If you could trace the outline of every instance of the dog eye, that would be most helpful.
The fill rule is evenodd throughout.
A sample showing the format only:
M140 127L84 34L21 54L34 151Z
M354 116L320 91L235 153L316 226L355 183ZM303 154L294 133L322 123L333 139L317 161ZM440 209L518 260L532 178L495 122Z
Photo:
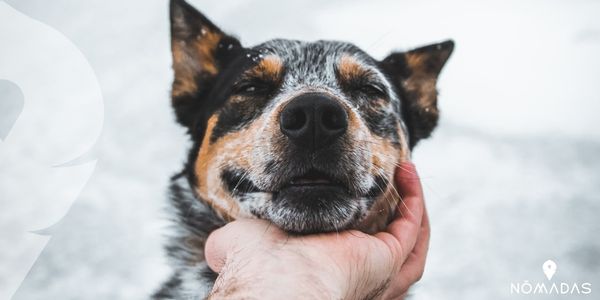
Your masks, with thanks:
M244 83L234 86L233 91L236 93L251 93L255 91L256 91L256 87L254 84L248 83Z
M247 82L249 83L241 83L235 86L234 85L233 92L234 94L243 95L252 95L257 94L264 93L268 92L269 88L269 86L265 84L257 83L253 83Z
M386 89L381 86L376 84L367 84L360 87L360 91L369 96L378 97L386 97L387 95L386 91L384 90Z

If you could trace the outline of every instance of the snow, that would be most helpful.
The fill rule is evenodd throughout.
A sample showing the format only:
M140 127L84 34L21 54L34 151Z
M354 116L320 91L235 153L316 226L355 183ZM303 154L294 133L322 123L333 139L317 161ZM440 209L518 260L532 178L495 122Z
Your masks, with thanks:
M591 282L593 291L600 282L600 133L597 115L600 110L600 18L600 2L589 0L561 1L340 1L234 1L191 1L218 24L250 45L275 37L349 40L381 59L393 49L404 49L450 38L455 40L457 47L440 80L442 120L433 137L419 145L413 155L423 179L432 226L432 238L425 276L413 290L414 299L517 299L525 296L510 295L511 282L547 282L540 268L548 258L559 264L553 282ZM103 108L76 105L91 87L74 85L62 100L35 102L36 118L19 119L0 147L0 292L16 289L15 279L25 266L21 262L35 254L39 245L22 242L34 235L25 231L41 229L35 221L57 199L77 196L65 217L41 233L48 242L13 299L145 299L170 272L160 247L166 228L164 208L167 179L182 166L188 145L183 129L175 124L168 97L171 77L166 1L75 1L9 0L7 4L55 29L80 50L92 70L102 95ZM45 127L67 130L79 145L89 145L91 138L97 139L91 150L63 155L63 145L43 135ZM57 79L81 77L69 53L53 57L52 69L45 63L37 66ZM51 51L61 38L32 39L29 45L39 43L39 51ZM58 175L48 168L71 159L78 159ZM0 81L0 94L19 95L9 83ZM23 73L20 64L7 62L3 72ZM31 94L23 93L24 113L31 108ZM17 26L5 26L3 18L0 35L17 31ZM56 118L73 109L81 114L73 119ZM28 162L29 158L49 169L37 176L35 164ZM26 60L32 55L24 50L13 61ZM92 134L100 121L102 134ZM41 202L21 201L23 195ZM76 183L64 178L79 178Z

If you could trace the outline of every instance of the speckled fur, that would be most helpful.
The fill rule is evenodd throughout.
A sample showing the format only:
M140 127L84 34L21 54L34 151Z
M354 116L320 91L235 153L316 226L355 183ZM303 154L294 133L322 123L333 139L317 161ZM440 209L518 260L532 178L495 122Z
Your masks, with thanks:
M373 233L383 228L392 216L399 198L391 182L396 163L409 159L411 150L418 140L428 136L437 122L437 92L435 88L438 73L452 50L452 43L448 42L407 52L397 52L382 61L377 61L352 44L335 41L308 42L280 39L272 40L247 49L236 39L227 35L183 0L171 0L172 45L175 76L172 99L178 121L188 129L194 143L183 171L172 179L170 191L170 206L173 210L173 230L166 248L174 270L173 275L154 296L155 299L202 299L207 296L217 275L208 268L204 260L204 244L210 232L237 218L264 218L287 231L304 233L333 231L354 228ZM317 152L308 160L289 146L279 128L278 117L284 106L297 96L316 91L340 103L348 115L348 130L331 154ZM274 194L290 179L310 169L339 174L347 185L349 199L340 202L323 203L319 212L309 212L293 201L272 201ZM258 76L262 71L276 88L261 96L232 93L244 76ZM378 85L375 94L364 91L350 80L359 75ZM226 183L226 176L238 178L233 188ZM249 192L249 182L256 191Z

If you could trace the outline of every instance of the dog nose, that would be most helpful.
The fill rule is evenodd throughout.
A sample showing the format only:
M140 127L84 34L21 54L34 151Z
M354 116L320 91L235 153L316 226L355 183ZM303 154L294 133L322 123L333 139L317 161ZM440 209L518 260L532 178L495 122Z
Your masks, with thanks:
M335 141L346 132L348 125L348 116L341 104L326 95L319 93L308 93L299 96L289 102L283 109L279 117L280 129L292 142L298 146L316 150L329 145Z

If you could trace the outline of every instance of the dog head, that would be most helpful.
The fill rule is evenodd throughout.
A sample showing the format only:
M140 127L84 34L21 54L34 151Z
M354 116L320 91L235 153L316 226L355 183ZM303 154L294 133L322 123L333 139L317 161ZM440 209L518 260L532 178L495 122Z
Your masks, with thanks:
M172 103L178 121L188 129L195 145L191 151L188 166L188 175L198 197L209 203L223 218L254 217L267 219L286 231L300 233L321 232L354 228L373 231L387 222L398 199L391 181L397 163L409 159L410 151L420 139L428 137L438 121L436 82L438 75L453 49L453 42L449 41L404 52L393 53L381 61L376 60L352 44L334 41L305 42L279 39L268 41L253 47L243 47L237 39L225 33L183 0L171 0L170 10L174 80L172 90Z

